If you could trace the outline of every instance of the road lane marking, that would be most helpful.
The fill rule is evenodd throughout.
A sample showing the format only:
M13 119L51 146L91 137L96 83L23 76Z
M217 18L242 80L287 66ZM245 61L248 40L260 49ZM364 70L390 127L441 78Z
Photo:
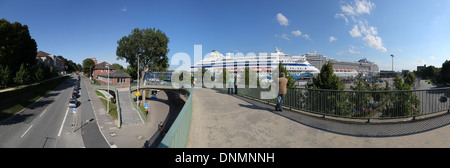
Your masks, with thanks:
M22 134L21 138L30 130L33 125L32 125Z
M69 110L69 108L67 108L64 118L59 131L58 136L60 136L63 128L64 126L65 121Z
M43 115L46 111L46 109L41 113L40 117L44 116Z

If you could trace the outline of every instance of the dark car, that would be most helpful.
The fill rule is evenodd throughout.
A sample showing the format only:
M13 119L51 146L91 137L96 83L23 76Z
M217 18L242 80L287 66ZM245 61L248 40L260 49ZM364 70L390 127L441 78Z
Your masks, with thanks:
M442 102L446 102L447 101L447 97L445 96L441 96L439 100Z

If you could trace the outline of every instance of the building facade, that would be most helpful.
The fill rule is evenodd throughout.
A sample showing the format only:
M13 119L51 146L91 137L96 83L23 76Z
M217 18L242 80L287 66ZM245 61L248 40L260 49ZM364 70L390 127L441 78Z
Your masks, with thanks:
M108 74L108 70L112 72L113 72L118 69L115 68L115 67L110 64L106 62L101 62L103 63L96 64L93 70L93 79L98 79L98 75L106 75ZM109 68L109 69L106 67L108 64Z
M111 85L115 85L118 87L128 87L130 86L130 82L131 76L127 73L121 70L116 70L109 73L109 77L108 79L108 74L101 74L96 77L98 77L97 80L100 84L104 85L108 85L108 83Z
M52 55L48 53L42 51L38 51L36 58L39 62L43 63L49 67L50 67L51 70L55 70L57 73L64 74L65 72L65 64L63 60L54 55Z

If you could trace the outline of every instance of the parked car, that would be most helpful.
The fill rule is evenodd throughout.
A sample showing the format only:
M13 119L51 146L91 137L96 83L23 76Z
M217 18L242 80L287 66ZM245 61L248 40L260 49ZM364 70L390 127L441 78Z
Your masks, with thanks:
M76 108L77 106L78 101L77 100L76 98L71 98L68 103L68 107L72 108Z
M447 97L445 96L441 96L440 99L441 102L446 102L447 101Z

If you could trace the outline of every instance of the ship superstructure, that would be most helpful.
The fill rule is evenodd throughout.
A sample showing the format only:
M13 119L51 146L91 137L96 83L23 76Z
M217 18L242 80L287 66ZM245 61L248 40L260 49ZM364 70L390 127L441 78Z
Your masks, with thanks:
M288 54L283 53L277 47L275 53L259 53L259 55L251 56L247 56L237 57L232 55L235 55L231 53L227 53L226 56L215 50L211 51L211 56L204 59L192 66L191 67L192 72L200 70L203 68L210 70L212 72L217 72L221 73L225 69L229 72L233 73L239 71L244 71L246 67L255 72L256 72L259 77L264 76L270 78L271 72L277 68L280 62L285 66L288 72L293 76L295 80L309 78L316 76L319 72L319 70L308 62L304 56L292 56Z

